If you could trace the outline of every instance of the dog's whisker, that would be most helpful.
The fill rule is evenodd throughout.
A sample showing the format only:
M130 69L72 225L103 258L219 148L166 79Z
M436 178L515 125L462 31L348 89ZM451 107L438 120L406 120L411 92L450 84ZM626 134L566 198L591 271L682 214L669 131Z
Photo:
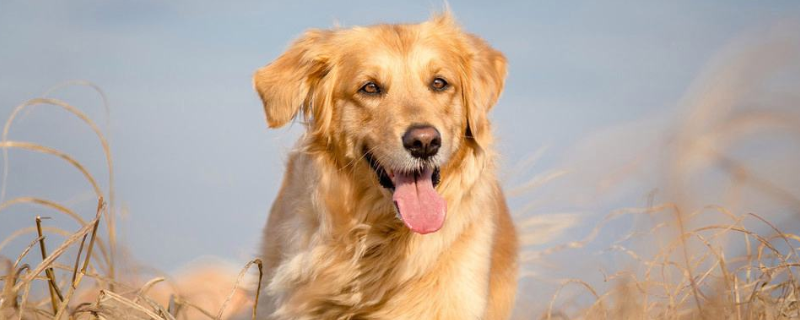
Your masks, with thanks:
M340 170L349 168L350 166L350 173L353 174L355 169L355 164L364 159L365 159L367 154L370 153L378 148L378 146L374 146L364 152L361 153L361 156L352 160L347 164L340 169Z
M378 146L374 146L362 153L359 157L355 158L349 162L339 170L340 172L344 170L349 170L348 174L352 175L355 174L356 166L357 163L362 160L366 158L367 154L368 154L377 149Z

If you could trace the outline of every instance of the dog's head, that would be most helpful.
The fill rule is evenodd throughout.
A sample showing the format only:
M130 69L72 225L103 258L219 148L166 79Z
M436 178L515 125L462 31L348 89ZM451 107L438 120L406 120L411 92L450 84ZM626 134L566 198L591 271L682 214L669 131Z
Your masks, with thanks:
M258 70L254 77L254 84L263 102L269 127L281 127L302 112L312 139L342 167L355 165L374 171L373 187L390 189L400 217L411 230L420 233L434 232L442 226L447 205L435 189L448 165L456 169L452 160L469 149L474 152L482 152L492 140L487 115L501 93L506 73L506 61L503 55L475 36L462 32L449 15L445 14L422 23L411 25L381 25L339 30L310 30L274 62Z

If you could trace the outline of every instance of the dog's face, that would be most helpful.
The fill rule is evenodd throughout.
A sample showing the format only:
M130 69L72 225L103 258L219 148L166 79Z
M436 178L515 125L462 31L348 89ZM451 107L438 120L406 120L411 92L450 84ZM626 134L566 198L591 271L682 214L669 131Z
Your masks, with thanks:
M506 63L503 56L476 37L461 32L449 16L445 15L417 25L386 25L330 31L311 30L274 62L259 70L254 77L255 86L263 101L270 127L280 127L302 112L306 117L311 136L342 166L358 166L374 172L374 187L390 190L399 216L411 230L420 233L434 232L441 227L445 216L446 202L435 190L442 176L442 167L454 167L452 159L468 147L479 153L491 140L486 114L495 102L503 86Z

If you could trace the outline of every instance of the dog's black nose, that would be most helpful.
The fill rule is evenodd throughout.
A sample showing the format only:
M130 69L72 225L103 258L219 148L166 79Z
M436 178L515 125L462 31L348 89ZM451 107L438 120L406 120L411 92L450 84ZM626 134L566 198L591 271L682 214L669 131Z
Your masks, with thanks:
M437 129L429 125L416 125L408 128L402 138L404 147L410 152L413 157L424 159L436 155L441 144L441 136Z

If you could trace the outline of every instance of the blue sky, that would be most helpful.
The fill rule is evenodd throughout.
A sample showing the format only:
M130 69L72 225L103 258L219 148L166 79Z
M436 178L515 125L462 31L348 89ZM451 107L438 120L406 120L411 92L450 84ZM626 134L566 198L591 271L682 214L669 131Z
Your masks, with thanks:
M125 212L123 235L132 255L146 264L169 271L202 255L218 256L243 262L255 253L267 212L280 184L285 156L302 126L268 131L250 78L254 70L274 59L304 29L375 24L381 22L419 22L443 5L437 1L378 2L374 1L219 2L209 1L3 1L0 5L0 114L4 120L14 107L64 81L83 79L99 85L109 96L111 111L107 126L116 167L118 207ZM505 170L547 145L548 149L531 174L558 167L572 147L594 132L644 119L670 119L677 104L700 71L720 50L742 34L780 20L796 20L800 15L800 1L660 1L585 1L567 2L511 1L496 5L483 1L453 2L449 6L465 29L482 36L509 58L509 75L504 95L491 114ZM64 202L88 217L92 215L94 203L88 185L70 168L47 157L12 150L8 197L36 195ZM90 131L67 113L42 106L24 114L10 131L13 140L35 141L67 151L82 161L102 180L105 176L102 154ZM52 94L80 107L101 124L106 122L99 98L85 87L72 87ZM0 214L0 236L32 223L34 214L53 215L45 210L30 208ZM509 185L526 179L509 178ZM52 223L69 226L58 218Z

